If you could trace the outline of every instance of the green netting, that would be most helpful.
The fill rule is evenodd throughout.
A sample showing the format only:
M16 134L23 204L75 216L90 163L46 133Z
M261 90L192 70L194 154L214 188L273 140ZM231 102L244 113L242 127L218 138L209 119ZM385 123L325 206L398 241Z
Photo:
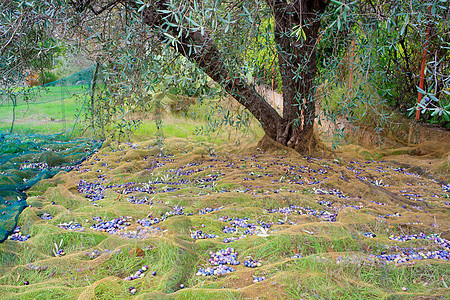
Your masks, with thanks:
M90 94L91 86L96 66L92 66L78 72L65 78L37 87L21 86L12 90L0 89L0 132L4 132L20 134L46 134L63 133L71 135L76 129L78 122L86 107L85 103Z
M91 66L73 75L39 87L18 87L13 90L1 90L0 109L0 242L4 241L16 226L18 215L27 205L24 191L43 179L49 178L61 171L68 171L72 169L101 146L101 141L96 141L74 137L82 135L79 121L86 107L86 102L89 96L95 70L95 66Z
M26 205L26 194L22 192L41 180L52 177L61 171L69 171L89 156L101 146L102 142L93 140L81 139L75 139L68 141L61 140L62 135L30 135L26 136L22 135L0 135L1 146L0 152L0 241L4 241L8 234L14 229L18 216Z

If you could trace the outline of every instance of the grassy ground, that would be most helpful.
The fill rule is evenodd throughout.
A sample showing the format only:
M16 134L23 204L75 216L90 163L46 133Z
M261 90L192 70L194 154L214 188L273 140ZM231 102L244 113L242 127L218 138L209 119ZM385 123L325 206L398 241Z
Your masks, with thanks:
M22 214L19 221L23 233L32 235L26 242L7 241L0 245L1 270L0 287L4 299L191 299L439 299L450 295L444 284L450 275L448 261L438 259L418 260L397 263L379 259L373 255L439 250L440 246L429 240L413 240L402 242L389 239L390 235L441 233L449 228L447 193L442 190L441 184L419 175L394 162L395 156L379 161L368 161L354 152L351 156L339 155L328 158L307 158L282 150L262 152L253 143L237 146L226 144L226 134L214 145L204 138L195 140L190 133L194 124L181 125L180 119L173 118L166 127L165 155L161 156L159 147L144 137L155 128L148 125L136 133L140 143L118 145L106 144L99 152L76 171L43 181L29 191L29 207ZM209 266L209 251L217 251L230 246L238 251L241 264L234 267L236 271L224 276L196 276L198 270ZM107 221L126 215L131 218L130 225L115 234L93 230L95 216ZM221 229L232 224L223 220L224 215L230 218L248 218L245 224L256 224L245 237L231 243L224 243L224 238L241 237L246 229L239 227L237 233L224 233ZM77 191L81 180L103 186L103 200L91 201ZM169 217L158 224L160 232L138 225L137 219L161 218L164 214ZM149 265L145 277L131 281L123 280L144 266ZM190 234L196 230L219 236L211 239L193 239ZM57 226L71 221L79 223L84 229L66 230ZM243 267L243 261L249 258L259 260L263 266L255 268ZM296 211L268 213L267 209L287 208L291 205L297 206ZM132 204L129 196L148 199L153 204ZM322 211L336 214L336 222L317 216ZM64 256L54 257L55 243L66 252ZM167 214L178 206L183 207L183 215ZM50 220L42 220L39 216L46 212L54 217ZM141 232L140 238L123 237L120 232L132 235ZM259 222L271 224L266 235ZM330 195L332 189L338 189L346 196ZM405 189L420 196L403 196ZM205 208L217 209L205 214L198 213ZM364 236L365 231L375 234L374 239ZM254 284L255 276L267 278ZM130 293L130 286L136 289L135 296ZM147 190L131 192L133 187ZM397 212L402 216L386 216ZM89 257L96 250L100 253Z
M165 139L163 149L154 140L156 128L153 122L145 122L135 134L132 143L116 144L107 140L99 152L75 170L41 182L28 191L30 207L26 208L19 218L22 234L32 236L24 242L7 240L0 245L0 290L3 299L330 299L448 299L450 295L447 285L450 277L449 262L442 259L407 259L415 252L449 250L430 239L394 240L390 235L403 236L422 233L428 236L434 232L447 238L450 225L448 191L443 184L448 184L448 178L435 176L430 170L446 163L438 159L413 157L404 155L386 156L357 147L343 147L340 152L317 158L304 157L284 149L258 149L256 143L262 136L260 129L242 133L224 126L220 132L196 136L195 129L207 125L204 117L166 116L163 130ZM197 276L198 270L210 267L209 254L228 247L236 249L240 264L231 266L236 270L223 276ZM93 229L99 222L98 216L105 222L121 217L128 217L129 225L113 234ZM154 225L158 230L138 224L138 220L165 219ZM125 279L145 266L149 266L142 278L130 281ZM195 240L191 234L198 230L217 237ZM244 266L244 261L251 258L262 263L261 267L249 268ZM404 260L388 261L376 255L397 255ZM71 222L80 224L79 229L67 230L60 226ZM88 188L102 199L94 201L86 197ZM133 204L133 199L146 199L146 204ZM248 218L239 222L242 227L233 225L236 218ZM236 229L235 233L224 233L226 226ZM55 256L56 249L64 249L65 255ZM54 218L47 220L40 218L46 212ZM225 243L224 238L236 238L235 242ZM263 277L262 282L253 282L256 277ZM134 295L129 291L132 286L137 291ZM202 108L194 107L193 112Z
M14 127L14 133L19 134L33 134L37 133L44 134L51 134L71 131L83 107L85 100L86 90L86 86L70 86L68 87L56 87L34 88L36 91L32 93L34 97L32 101L27 102L19 95L17 99L17 105L15 109L16 117ZM9 132L13 115L13 107L10 101L4 101L0 107L0 132Z

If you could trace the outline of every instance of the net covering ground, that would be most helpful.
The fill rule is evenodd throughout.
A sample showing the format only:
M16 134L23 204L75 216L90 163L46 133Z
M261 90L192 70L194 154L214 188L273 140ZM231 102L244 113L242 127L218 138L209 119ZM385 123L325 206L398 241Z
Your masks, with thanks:
M26 195L24 191L43 179L49 178L61 171L68 171L72 169L101 146L101 142L88 139L74 138L82 135L83 126L79 122L86 108L86 102L89 97L95 65L67 77L38 87L30 87L24 86L13 89L1 89L0 102L0 241L4 241L15 228L18 216L26 205Z

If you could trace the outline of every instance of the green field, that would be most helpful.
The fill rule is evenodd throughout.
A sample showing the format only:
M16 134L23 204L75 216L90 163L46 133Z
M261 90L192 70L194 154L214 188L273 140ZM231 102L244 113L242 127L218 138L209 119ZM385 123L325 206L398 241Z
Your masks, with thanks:
M48 134L61 133L71 131L77 120L82 110L86 95L86 86L81 86L34 88L35 92L30 93L32 97L27 103L19 93L17 97L17 104L15 111L14 133L19 134ZM0 107L0 132L9 132L13 116L13 107L10 101L5 101Z

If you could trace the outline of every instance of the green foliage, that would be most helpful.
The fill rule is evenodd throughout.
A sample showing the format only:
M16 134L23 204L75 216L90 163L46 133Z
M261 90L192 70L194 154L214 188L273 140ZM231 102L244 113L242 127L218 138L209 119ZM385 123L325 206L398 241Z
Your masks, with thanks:
M191 33L206 34L213 40L227 68L234 77L228 80L245 80L259 85L266 84L281 92L282 86L278 63L287 53L279 53L274 40L275 23L272 16L272 11L265 1L245 2L194 1L188 2L172 1L163 13L177 20L176 24L168 22L156 28L142 24L142 14L149 5L140 1L123 9L118 7L98 16L85 6L67 5L60 1L50 1L45 4L39 1L7 1L1 4L2 30L6 33L2 35L1 70L6 86L2 91L10 103L17 104L12 91L32 71L36 71L45 82L57 79L46 70L55 66L57 76L71 69L61 57L55 62L55 56L65 57L75 65L79 54L86 61L97 61L101 66L86 118L96 135L107 137L127 135L141 124L142 116L152 116L157 128L161 128L161 104L150 95L159 92L198 97L198 101L224 98L225 92L192 63L175 51L185 46L185 51L200 51L201 45L182 45L183 36L173 36L172 28L189 29ZM406 115L409 108L412 114L417 106L421 109L424 120L445 126L449 124L448 23L444 22L448 7L448 1L415 1L411 4L404 1L383 1L377 6L355 1L332 1L326 13L321 16L322 26L316 44L317 62L321 77L316 80L316 86L322 85L329 90L324 92L324 103L328 103L338 110L326 110L329 118L334 119L340 116L349 117L351 121L362 121L360 112L365 109L378 109L371 118L379 129L389 122L388 107L394 107ZM240 129L248 126L250 118L246 110L230 110L223 102L210 109L222 115L223 121L211 120L197 132L213 132L224 124ZM424 101L416 106L419 67L427 26L431 27ZM308 25L302 24L292 29L292 39L307 41ZM82 41L81 51L67 40L75 38ZM292 81L302 80L300 65ZM57 28L62 32L54 32L51 28ZM373 99L373 90L379 95ZM161 142L164 136L156 134ZM354 85L348 85L351 77ZM339 96L336 90L343 90Z
M155 97L155 93L183 95L189 97L196 97L198 102L210 100L225 99L223 90L219 87L194 64L174 51L180 37L170 36L170 26L181 26L176 24L166 24L156 31L142 24L140 12L146 5L141 4L136 7L130 7L130 11L114 10L107 16L88 18L77 21L77 34L87 37L90 42L89 51L108 55L97 55L97 60L102 65L98 77L101 83L97 85L90 103L90 112L86 116L97 135L103 136L126 136L142 124L142 116L150 117L155 121L156 127L155 138L162 143L164 138L160 131L163 126L161 119L167 104L164 98ZM260 35L267 35L272 28L259 30L258 26L264 18L267 25L267 11L265 7L261 14L256 14L261 4L239 4L235 10L230 10L230 4L221 4L215 1L206 1L200 4L195 1L197 9L178 3L172 3L170 13L175 15L193 30L203 31L207 29L225 57L230 59L227 63L230 69L242 69L242 73L251 77L257 68L254 64L264 64L256 58L263 58L257 47L248 47L256 45L256 40L242 33L252 34L260 31ZM223 125L231 125L239 130L245 128L249 121L249 114L244 109L229 111L226 103L222 100L211 114L218 112L223 115L223 121L219 124L211 117L206 127L202 127L199 132L213 132ZM252 58L250 62L245 61L247 57ZM158 37L163 36L166 40Z
M48 71L48 70L40 74L40 83L44 85L55 81L58 80L58 76L54 73L52 71Z
M449 112L450 82L448 44L448 22L444 21L450 9L447 1L415 1L411 2L399 1L395 2L385 1L378 6L371 6L369 3L347 2L331 6L322 19L324 28L320 40L318 62L321 75L319 81L320 87L319 94L323 100L325 113L330 120L342 117L371 126L380 133L392 127L394 120L390 111L393 109L408 117L412 118L418 108L421 112L421 120L445 127L449 126L450 110ZM425 90L419 89L420 70L424 48L426 51ZM429 45L426 49L427 27L430 28ZM423 97L421 103L417 104L418 93L422 93Z
M278 58L276 50L276 44L274 38L274 20L269 16L261 16L265 18L261 20L256 32L256 37L253 43L248 50L246 60L249 66L246 75L248 82L254 82L259 85L264 84L280 92L282 87L281 78L279 71L279 67Z
M17 106L17 88L25 83L25 78L31 75L41 74L41 82L51 81L55 78L44 72L53 66L53 59L60 51L59 44L54 35L54 27L65 20L60 17L61 9L60 5L55 5L58 1L49 1L45 2L33 0L31 1L21 1L5 0L0 3L0 93L1 104L7 103L13 106ZM34 93L30 90L24 90L21 97L28 102L33 100ZM15 110L13 108L10 132L12 134L14 127L14 122L16 118Z
M207 76L191 62L182 57L179 56L174 59L173 64L167 66L166 72L160 81L159 89L173 94L191 97L199 97L207 94L211 92L211 88L208 82Z
M53 59L59 52L58 41L54 38L52 30L54 25L53 20L58 19L61 6L55 6L56 1L43 2L34 0L30 1L20 1L4 0L0 5L0 17L1 21L0 30L2 33L0 36L0 63L1 84L7 86L20 83L31 71L42 71L52 66Z

